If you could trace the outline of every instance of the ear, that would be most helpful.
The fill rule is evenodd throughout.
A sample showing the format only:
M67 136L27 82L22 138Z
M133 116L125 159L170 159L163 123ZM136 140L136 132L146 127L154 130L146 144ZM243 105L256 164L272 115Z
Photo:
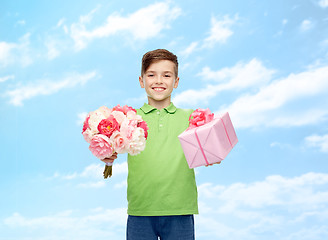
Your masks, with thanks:
M139 83L142 89L143 87L144 89L144 82L142 76L139 76Z
M179 77L177 77L174 84L174 88L177 88L179 83Z

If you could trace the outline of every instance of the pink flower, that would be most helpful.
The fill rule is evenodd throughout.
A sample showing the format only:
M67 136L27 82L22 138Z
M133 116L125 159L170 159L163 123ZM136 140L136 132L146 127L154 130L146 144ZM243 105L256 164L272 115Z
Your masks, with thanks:
M89 113L85 120L83 126L82 134L83 133L89 128L89 122L88 122L90 118L90 117Z
M197 109L190 115L189 120L189 125L188 129L189 129L193 128L198 127L207 123L213 120L214 119L214 115L208 108L206 109Z
M140 122L139 122L137 126L143 129L144 131L144 135L147 140L148 134L148 128L149 130L147 123L144 121Z
M89 128L87 129L82 133L85 140L89 143L90 143L92 139L95 134L93 134Z
M119 124L120 126L122 123L126 118L126 116L123 112L119 111L113 111L111 114Z
M136 112L136 111L135 109L131 107L126 105L122 107L119 105L118 105L114 107L113 110L114 111L120 111L124 113L126 116L127 112L132 111Z
M121 127L120 131L122 135L126 137L128 140L129 142L132 138L133 131L135 130L135 129L137 125L137 122L136 121L125 119L127 120L124 120L121 126Z
M116 131L117 132L114 132L110 139L110 140L113 144L114 151L120 154L122 153L126 153L129 146L129 142L128 141L120 132Z
M113 115L111 115L106 119L101 120L98 126L98 129L99 133L104 135L108 137L110 137L113 133L115 131L120 129L119 124L116 120Z
M98 158L101 159L107 158L111 157L114 151L114 150L111 144L110 143L110 139L107 137L103 135L95 135L92 139L90 144L89 149L92 153L94 155Z

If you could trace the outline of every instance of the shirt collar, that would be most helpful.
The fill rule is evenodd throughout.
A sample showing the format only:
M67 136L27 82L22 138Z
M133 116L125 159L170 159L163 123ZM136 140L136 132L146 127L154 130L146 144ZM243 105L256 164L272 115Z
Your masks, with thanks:
M144 104L140 109L146 114L154 110L155 108L156 110L156 108L146 103L144 103Z
M149 113L155 109L156 109L156 108L146 103L141 107L141 109L145 114ZM167 112L172 114L175 113L175 112L177 109L172 102L171 102L169 106L165 108L164 108Z
M167 112L172 114L173 112L174 114L177 109L172 102L171 102L169 106L165 108L164 108Z

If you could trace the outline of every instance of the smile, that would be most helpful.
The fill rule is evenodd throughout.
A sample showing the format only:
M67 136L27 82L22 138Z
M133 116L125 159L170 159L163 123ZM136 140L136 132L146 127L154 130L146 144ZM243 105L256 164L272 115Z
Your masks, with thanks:
M165 90L165 88L161 87L153 87L152 89L157 92L161 92Z

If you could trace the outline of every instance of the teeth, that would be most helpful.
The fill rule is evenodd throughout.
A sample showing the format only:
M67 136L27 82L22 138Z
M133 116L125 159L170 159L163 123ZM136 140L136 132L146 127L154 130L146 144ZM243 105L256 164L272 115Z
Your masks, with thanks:
M164 90L164 88L154 88L155 91L160 91Z

